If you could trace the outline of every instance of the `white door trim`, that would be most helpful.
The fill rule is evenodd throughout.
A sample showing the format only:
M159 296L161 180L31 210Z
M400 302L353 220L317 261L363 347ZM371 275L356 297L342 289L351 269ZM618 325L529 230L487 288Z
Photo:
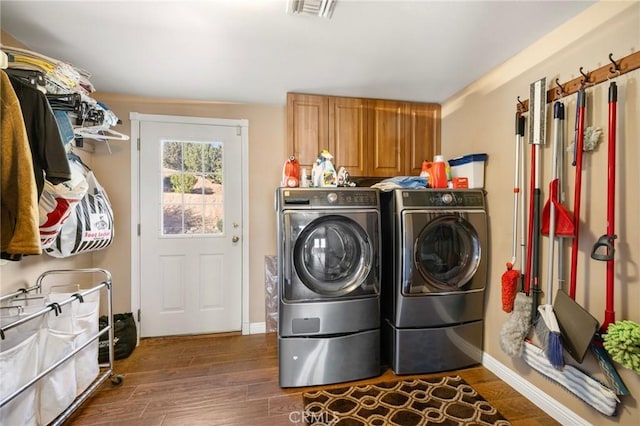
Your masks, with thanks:
M140 121L147 121L192 124L201 124L223 126L234 126L241 127L241 155L242 193L242 216L243 226L241 239L242 245L242 331L243 335L252 333L249 318L249 246L248 242L249 230L248 147L248 128L249 124L247 119L218 119L198 117L146 114L131 112L129 116L131 123L131 249L131 308L137 323L138 340L140 335L140 327L137 314L140 308L140 236L138 232L140 220L139 204L138 206L140 184L139 167Z

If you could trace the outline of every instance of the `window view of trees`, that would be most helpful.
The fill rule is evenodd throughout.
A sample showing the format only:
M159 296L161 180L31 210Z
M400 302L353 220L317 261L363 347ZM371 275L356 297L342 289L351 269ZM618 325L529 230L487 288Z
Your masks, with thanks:
M189 142L167 141L163 143L162 155L163 175L163 234L187 234L220 233L223 229L223 144L218 142Z

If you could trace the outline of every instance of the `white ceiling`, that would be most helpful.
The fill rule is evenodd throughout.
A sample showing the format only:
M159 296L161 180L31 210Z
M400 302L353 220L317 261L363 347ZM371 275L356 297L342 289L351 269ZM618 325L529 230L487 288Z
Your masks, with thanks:
M1 0L0 5L1 29L34 51L71 63L92 73L91 81L98 91L166 98L256 103L284 105L287 91L432 102L442 102L492 69L590 6L594 1L515 1L338 0L332 19L286 14L286 0L132 1L21 1Z

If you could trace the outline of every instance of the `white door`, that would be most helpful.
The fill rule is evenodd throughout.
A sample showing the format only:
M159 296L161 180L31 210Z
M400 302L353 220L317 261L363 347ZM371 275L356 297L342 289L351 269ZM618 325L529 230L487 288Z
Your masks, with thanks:
M139 121L140 148L139 163L140 266L140 337L239 331L242 326L242 148L241 125L215 125L194 123Z

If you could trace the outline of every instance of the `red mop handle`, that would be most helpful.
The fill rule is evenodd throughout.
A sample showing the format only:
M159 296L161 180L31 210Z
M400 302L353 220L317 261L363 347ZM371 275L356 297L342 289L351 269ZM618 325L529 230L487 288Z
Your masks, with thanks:
M576 156L575 187L574 196L574 235L572 243L571 258L571 265L569 289L569 296L575 300L577 273L577 259L579 247L580 200L582 175L584 135L585 107L585 93L582 87L578 93L577 105L578 109L578 126L575 144Z
M606 304L604 320L602 326L602 330L606 331L610 323L615 322L614 299L614 262L613 258L615 234L615 197L616 163L616 124L617 102L617 87L615 82L611 82L609 89L608 142L608 168L607 172L608 186L607 209L607 233L610 245L609 258L606 263Z

